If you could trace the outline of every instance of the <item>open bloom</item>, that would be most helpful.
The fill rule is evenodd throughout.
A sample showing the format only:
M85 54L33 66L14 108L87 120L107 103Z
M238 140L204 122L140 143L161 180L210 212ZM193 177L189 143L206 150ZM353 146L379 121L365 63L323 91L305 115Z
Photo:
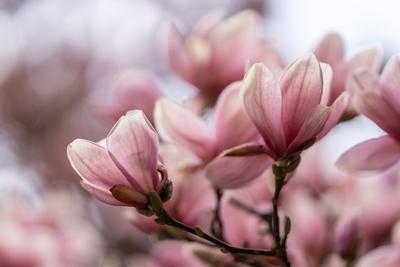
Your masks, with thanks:
M221 20L221 16L216 17L214 13L208 15L200 20L190 35L184 39L174 27L169 31L168 50L169 61L173 70L185 80L194 85L205 95L214 99L229 84L242 78L246 67L247 62L265 61L271 69L280 70L285 65L278 52L269 41L259 37L259 27L260 17L256 12L249 10L248 9Z
M385 67L380 77L376 74L366 69L359 70L353 75L351 83L351 88L354 92L353 103L354 108L360 113L368 117L389 134L384 136L366 141L357 145L343 154L339 159L337 163L341 168L358 171L365 170L380 170L385 169L397 163L400 159L400 126L399 122L400 118L400 56L398 55L391 58Z
M387 267L391 267L400 266L400 247L397 245L385 245L387 246L382 246L371 251L365 255L357 262L355 266L358 267L372 267L376 266Z
M157 134L148 121L142 111L135 110L129 112L119 120L109 133L106 139L106 145L91 142L86 140L78 139L72 142L68 147L68 157L72 166L81 177L81 184L84 189L103 202L114 205L126 205L138 207L143 207L148 203L147 196L150 191L155 191L162 195L166 183L166 179L160 179L157 169L158 157L158 149L159 143Z
M148 118L153 118L153 112L155 103L161 95L161 90L153 77L149 74L145 72L136 70L132 70L122 73L121 75L115 82L112 88L112 99L110 103L96 103L95 108L103 115L116 121L127 112L134 109L138 109L142 110Z
M200 159L199 166L207 165L206 170L208 178L218 187L230 188L239 186L258 176L271 162L266 155L257 155L253 157L235 157L229 158L217 157L225 150L255 139L258 133L256 129L248 117L243 107L240 96L240 82L237 82L227 87L217 100L214 119L214 132L209 130L205 121L200 117L181 105L165 98L159 100L156 105L155 112L155 124L160 135L165 141L181 145L191 151Z
M323 38L317 46L315 50L315 54L319 61L329 64L333 70L333 75L331 87L328 104L332 104L343 91L348 90L348 85L351 75L357 68L364 67L368 68L373 72L377 74L382 63L382 49L377 46L363 50L355 54L349 59L345 60L343 39L337 33L330 33Z
M261 63L254 64L246 74L243 83L243 99L246 110L262 136L264 141L262 152L266 153L275 159L285 157L300 151L309 142L314 139L320 139L335 125L340 118L347 104L347 94L343 93L331 106L327 106L330 92L329 79L331 72L328 65L321 66L315 56L311 55L297 60L291 65L279 76L275 75Z

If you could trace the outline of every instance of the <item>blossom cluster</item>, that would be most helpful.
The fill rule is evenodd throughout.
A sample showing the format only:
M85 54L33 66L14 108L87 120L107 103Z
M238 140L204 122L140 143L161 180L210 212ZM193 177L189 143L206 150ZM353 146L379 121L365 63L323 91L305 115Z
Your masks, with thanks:
M171 241L160 241L149 256L132 260L132 266L323 266L390 267L400 265L400 207L400 183L396 166L400 157L400 56L392 56L380 72L383 59L380 47L371 47L347 58L342 38L334 32L324 37L312 52L288 64L273 42L260 34L260 16L250 9L227 17L211 14L201 19L190 34L183 36L173 25L169 29L166 45L170 66L177 75L197 89L197 94L179 103L163 94L158 84L150 74L143 72L130 72L116 84L114 102L108 105L96 105L96 109L102 114L118 120L105 138L97 143L81 139L74 140L67 148L70 163L81 178L81 186L101 202L125 207L126 218L140 230ZM378 125L387 135L357 145L338 158L337 165L343 172L326 170L321 140L338 124L352 119L362 114ZM374 172L369 180L357 179L362 171Z

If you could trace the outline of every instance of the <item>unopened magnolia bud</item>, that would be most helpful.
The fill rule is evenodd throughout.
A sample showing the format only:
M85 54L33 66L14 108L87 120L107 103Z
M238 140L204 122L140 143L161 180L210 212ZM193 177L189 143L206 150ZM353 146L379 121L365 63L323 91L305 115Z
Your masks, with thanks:
M162 191L161 196L160 196L162 201L165 202L169 200L172 196L173 190L173 183L169 180L168 180L165 185Z
M147 203L143 203L143 196L137 192L132 190L132 189L124 185L116 185L110 189L110 191L114 198L122 202L133 206L144 205Z

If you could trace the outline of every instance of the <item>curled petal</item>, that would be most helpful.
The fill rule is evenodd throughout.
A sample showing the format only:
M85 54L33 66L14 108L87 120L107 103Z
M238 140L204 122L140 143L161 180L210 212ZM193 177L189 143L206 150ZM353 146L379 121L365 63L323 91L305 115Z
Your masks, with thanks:
M316 105L317 105L321 102L322 90L323 86L322 73L319 62L314 55L312 55L298 60L290 66L288 68L283 75L280 82L280 86L282 91L282 119L287 143L289 143L297 136L300 129L305 121Z
M155 189L159 182L157 170L158 154L158 136L144 115L142 111L136 110L128 113L119 120L111 130L107 137L106 141L107 149L111 158L119 169L124 175L133 188L137 191L142 193L146 193Z
M288 154L295 152L303 146L309 141L314 138L320 133L329 117L331 110L330 108L324 105L317 105L308 117L302 126L298 134L288 148Z
M314 51L315 54L319 61L330 64L334 68L342 62L344 57L344 48L343 41L339 34L335 33L330 33L324 37L318 45Z
M126 204L119 201L113 197L110 191L103 188L95 185L87 181L83 180L81 180L80 184L84 189L97 199L107 204L119 206L126 206Z
M349 99L349 94L346 92L344 92L336 99L330 108L331 108L331 112L323 128L319 134L317 135L317 139L321 139L324 136L338 123L342 116L348 105Z
M395 110L400 114L400 55L395 55L389 60L384 69L381 76L382 88L382 94Z
M214 142L210 135L207 125L204 123L202 119L189 110L174 102L165 98L161 98L157 103L155 109L155 123L160 136L167 141L180 144L189 149L198 156L203 159L207 159L212 155Z
M235 82L229 86L223 91L218 99L216 106L215 115L216 144L218 148L218 152L249 141L255 138L258 132L248 116L243 106L241 97L240 96L240 90L241 82Z
M270 155L272 157L273 153L270 151L268 149L264 144L262 144L254 142L249 142L251 143L246 143L229 149L225 150L221 153L221 156L227 157L246 156L252 156L264 154Z
M269 156L265 155L259 155L257 156L233 157L219 157L210 162L206 167L206 175L209 180L218 188L223 189L228 189L237 188L244 185L253 180L263 173L265 169L271 166L273 162Z
M93 142L81 139L77 139L68 146L67 151L68 158L73 168L81 177L85 181L99 188L102 188L107 191L117 184L123 184L128 185L128 183L122 174L115 165L108 154L106 148Z
M286 146L285 137L283 131L281 117L281 104L282 98L279 86L272 73L261 63L257 63L252 66L246 74L242 86L243 98L243 102L249 116L256 126L268 147L273 151L282 154L285 150Z
M347 151L342 155L341 155L336 164L340 168L345 170L354 171L366 171L386 169L394 164L399 161L400 157L400 145L397 141L392 138L388 136L384 136L374 139L368 140L357 145Z

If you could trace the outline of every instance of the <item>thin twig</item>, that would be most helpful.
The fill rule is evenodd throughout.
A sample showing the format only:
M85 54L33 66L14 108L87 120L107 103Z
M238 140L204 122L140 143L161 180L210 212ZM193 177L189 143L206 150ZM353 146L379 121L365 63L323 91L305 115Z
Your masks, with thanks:
M276 252L273 250L269 250L248 248L244 248L232 246L227 243L204 232L200 228L194 227L189 226L178 221L173 218L162 208L156 215L160 219L159 223L162 223L178 228L194 235L210 242L218 246L223 249L223 251L235 254L257 255L270 256L276 256Z
M215 189L216 197L216 207L214 211L214 215L212 220L211 223L211 233L216 237L221 240L224 240L223 233L223 226L221 218L221 201L223 194L222 190L218 189Z

